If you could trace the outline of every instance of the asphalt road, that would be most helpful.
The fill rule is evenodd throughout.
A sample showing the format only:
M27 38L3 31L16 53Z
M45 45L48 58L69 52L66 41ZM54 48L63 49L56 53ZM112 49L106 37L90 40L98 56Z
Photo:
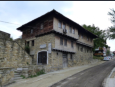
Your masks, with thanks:
M113 59L111 60L106 62L99 65L95 66L91 68L89 68L73 75L59 82L54 84L51 86L49 87L102 87L102 83L105 77L106 79L107 76L115 66L115 59Z

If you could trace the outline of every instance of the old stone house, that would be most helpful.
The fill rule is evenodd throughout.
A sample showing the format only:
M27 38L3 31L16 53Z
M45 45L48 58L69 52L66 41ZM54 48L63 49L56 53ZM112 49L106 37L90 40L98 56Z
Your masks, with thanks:
M89 63L93 58L93 53L92 49L94 44L93 41L94 38L97 38L97 36L88 31L78 24L55 10L53 10L49 12L27 23L16 29L19 30L22 32L22 39L26 40L25 41L25 45L29 45L30 49L30 54L32 57L32 64L38 65L42 65L41 64L47 67L48 67L48 71L61 69L67 67Z

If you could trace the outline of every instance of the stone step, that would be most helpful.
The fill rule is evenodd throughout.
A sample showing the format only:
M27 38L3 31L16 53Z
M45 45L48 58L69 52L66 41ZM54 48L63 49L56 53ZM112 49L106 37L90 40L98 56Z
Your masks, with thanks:
M19 73L23 71L14 71L15 73Z
M22 76L19 74L14 74L14 78L16 76Z
M3 86L3 87L7 87L16 82L17 81L12 80L11 81Z
M17 79L14 81L18 82L23 80L25 79Z
M14 74L14 77L19 77L22 76L18 74Z
M14 77L13 80L22 79L24 78L22 77Z

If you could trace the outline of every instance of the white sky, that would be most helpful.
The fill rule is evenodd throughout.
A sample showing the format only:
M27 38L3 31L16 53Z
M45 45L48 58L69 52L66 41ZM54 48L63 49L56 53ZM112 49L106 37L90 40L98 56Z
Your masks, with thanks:
M81 25L83 24L90 25L94 24L96 26L103 30L108 28L108 27L112 26L112 23L110 21L110 16L106 14L111 10L109 9L114 8L115 10L115 1L65 1L67 2L63 1L0 1L0 21L5 21L15 23L20 25L9 24L0 22L0 30L3 31L10 33L13 38L15 39L23 34L15 29L26 23L44 14L53 9L54 9L61 13L67 17L71 19L77 23ZM115 41L115 40L107 40L107 44L111 47L111 51L115 51L115 45L114 47Z

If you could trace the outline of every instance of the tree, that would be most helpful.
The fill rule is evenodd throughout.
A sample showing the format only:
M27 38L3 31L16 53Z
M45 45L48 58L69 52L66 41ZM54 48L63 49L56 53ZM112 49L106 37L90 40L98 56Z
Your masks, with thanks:
M112 11L107 13L109 14L107 15L110 15L111 19L110 19L113 24L113 26L109 27L110 35L110 39L115 39L115 10L113 9L109 9Z
M106 52L107 57L108 56L110 55L110 51L108 49Z

